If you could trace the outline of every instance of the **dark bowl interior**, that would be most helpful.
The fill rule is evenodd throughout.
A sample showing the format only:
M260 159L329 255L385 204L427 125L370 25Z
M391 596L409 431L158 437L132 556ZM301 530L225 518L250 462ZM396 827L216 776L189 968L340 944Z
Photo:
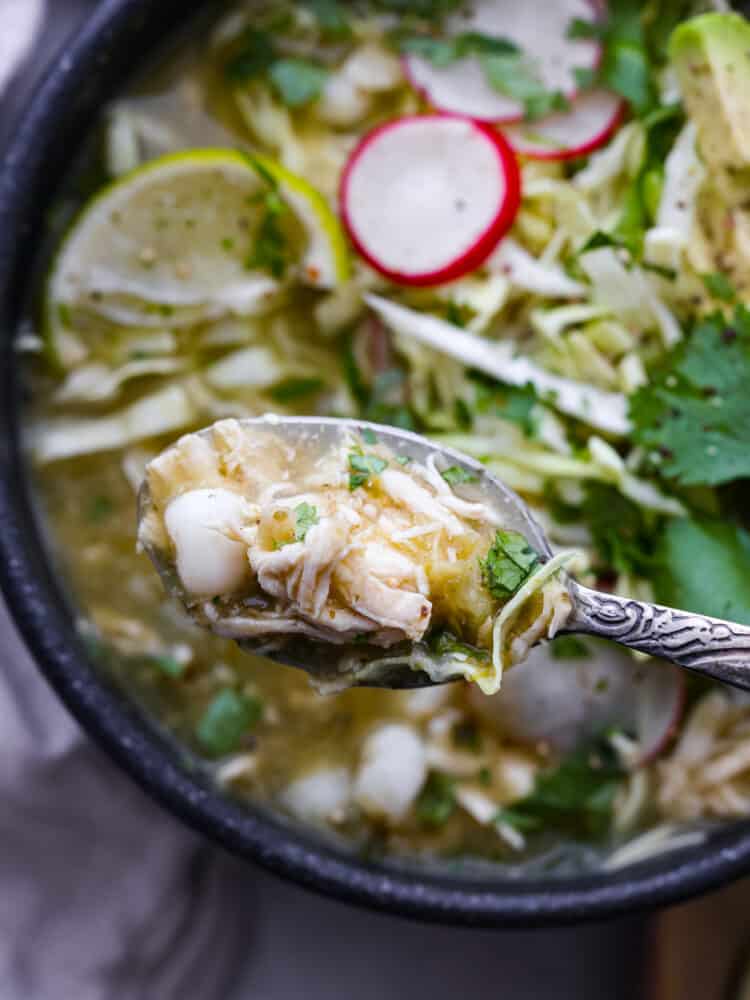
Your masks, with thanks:
M360 860L308 834L295 831L259 810L236 803L215 791L138 709L113 688L88 659L74 628L73 616L51 566L35 522L19 444L20 382L10 343L20 317L48 211L58 185L102 105L115 94L140 61L185 21L185 0L101 0L82 30L56 62L21 118L4 157L0 186L0 413L0 581L16 623L47 679L83 726L150 794L183 820L231 850L295 881L342 899L424 919L476 925L546 925L594 918L666 904L711 888L750 870L750 835L747 824L737 824L713 835L709 842L608 875L551 878L547 880L459 878Z

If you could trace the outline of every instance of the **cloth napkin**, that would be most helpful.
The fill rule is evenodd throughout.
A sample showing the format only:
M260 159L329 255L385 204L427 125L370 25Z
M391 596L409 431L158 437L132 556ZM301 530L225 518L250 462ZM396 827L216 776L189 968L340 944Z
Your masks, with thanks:
M90 743L47 686L19 640L0 601L0 1000L227 1000L246 951L248 907L243 898L237 864L186 830L150 800ZM0 0L0 99L20 62L33 50L34 37L43 25L44 0ZM46 16L51 18L60 0L51 0Z

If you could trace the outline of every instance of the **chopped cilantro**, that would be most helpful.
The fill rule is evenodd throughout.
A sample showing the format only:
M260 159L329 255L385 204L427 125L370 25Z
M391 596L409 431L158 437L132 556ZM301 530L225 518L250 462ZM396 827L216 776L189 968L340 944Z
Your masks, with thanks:
M336 0L302 0L303 5L313 13L323 34L327 36L342 38L348 37L351 33L351 28L345 7Z
M579 513L590 530L595 549L602 564L618 573L632 573L649 576L653 569L653 554L656 537L656 526L643 509L621 494L617 488L608 484L592 482L587 486L584 500Z
M478 476L459 466L454 465L447 468L441 472L442 478L448 483L453 486L461 484L472 483L478 482Z
M361 436L363 441L368 444L373 444L377 443L377 435L369 428L364 428L361 432Z
M402 466L408 465L412 460L410 456L399 455L395 457L396 463Z
M159 655L150 657L150 662L162 673L172 678L180 678L184 673L187 665L170 655Z
M456 723L453 727L451 733L453 743L457 747L468 750L474 753L480 753L482 746L482 740L481 733L476 723L470 720L464 720Z
M592 235L588 238L578 251L579 256L598 248L605 247L610 247L619 248L623 246L622 240L618 239L617 235L601 230L595 230Z
M114 503L107 495L98 495L93 497L87 508L87 516L88 520L94 523L100 523L110 517L114 511Z
M510 54L494 52L480 54L480 62L487 81L499 92L523 104L526 120L535 120L546 116L554 111L565 110L570 106L561 92L548 90L539 77L535 67L522 53Z
M591 651L584 641L573 635L561 635L552 641L549 648L552 655L555 659L580 659L590 657Z
M269 70L276 57L273 39L267 32L251 28L244 33L240 47L224 67L225 75L230 82L237 84L242 84L262 76Z
M490 36L475 32L467 32L450 37L438 37L424 34L403 36L397 39L398 46L402 52L417 55L431 62L438 67L445 67L458 60L474 54L519 55L518 46L507 38Z
M601 837L609 830L614 800L624 774L610 748L604 744L576 751L564 758L556 768L542 772L537 776L534 788L528 796L507 808L500 809L496 820L509 823L522 832L532 832L538 829L562 829L590 837Z
M445 67L467 56L476 56L487 81L493 88L524 105L526 119L540 118L555 110L563 110L569 106L565 98L559 91L551 92L544 86L533 63L511 40L503 37L486 35L478 32L464 32L451 37L438 37L426 34L397 36L397 44L402 52L418 55L439 67Z
M508 599L517 591L528 578L539 563L539 557L523 535L517 532L498 529L485 559L480 561L484 583L492 596L498 599Z
M484 766L478 771L478 780L479 784L483 786L487 786L491 785L492 781L492 777L491 772L489 768Z
M295 532L295 540L299 542L304 541L310 528L319 523L318 512L316 506L303 502L295 508L296 521Z
M641 15L643 6L640 0L609 0L605 17L596 21L575 19L570 24L568 36L575 39L594 38L601 40L603 49L597 80L626 99L637 114L645 114L654 103L655 89L646 44L646 37Z
M256 269L267 270L276 278L282 277L288 263L289 251L287 240L280 221L288 210L278 191L278 187L274 178L270 176L261 163L251 158L250 162L258 174L269 186L268 190L260 193L257 200L263 202L263 214L254 236L254 246L245 266L251 270Z
M278 383L269 390L269 395L278 403L286 403L319 393L326 388L326 384L322 379L314 377L290 377Z
M750 310L738 305L731 324L719 313L700 320L686 341L671 352L649 384L638 390L630 399L630 415L634 425L634 440L646 448L653 465L664 476L684 486L706 485L714 486L750 476L750 393Z
M464 5L465 0L376 0L376 5L383 9L400 15L404 17L418 18L430 23L440 19Z
M456 655L461 658L483 662L489 661L489 654L487 650L481 649L460 641L448 630L442 629L430 635L428 639L428 644L431 651L439 656Z
M736 291L726 275L720 272L702 274L701 277L707 289L713 297L725 302L731 303L736 301Z
M456 807L456 802L454 790L454 780L449 776L437 771L431 771L416 803L416 813L421 822L428 826L436 827L444 825L452 815Z
M352 491L369 483L372 476L377 475L387 467L387 461L375 455L352 452L348 456L350 470L349 487Z
M537 406L539 399L535 389L531 383L518 387L505 385L480 373L470 372L470 376L477 386L475 404L478 413L484 414L488 413L519 425L527 437L533 437L536 433L539 413Z
M299 58L285 58L276 60L268 69L268 75L275 89L285 104L292 108L299 108L317 99L320 95L328 75L326 68L310 60Z
M657 570L654 580L656 597L660 602L700 614L705 614L750 625L750 533L740 527L725 521L712 520L670 519L665 526L657 551Z
M453 410L454 419L458 428L462 430L470 430L473 425L473 418L470 407L461 397L454 399Z
M406 373L399 368L390 368L376 375L366 396L366 401L363 411L364 418L373 422L387 424L409 430L417 429L415 417L405 401L406 393Z
M196 734L199 744L211 756L222 756L236 750L246 732L260 720L263 710L262 702L256 698L243 695L227 688L215 695L205 710L197 725Z

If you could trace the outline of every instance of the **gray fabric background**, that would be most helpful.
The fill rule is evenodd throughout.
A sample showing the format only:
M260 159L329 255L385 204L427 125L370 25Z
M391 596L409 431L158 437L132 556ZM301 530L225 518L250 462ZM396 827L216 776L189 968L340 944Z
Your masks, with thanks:
M643 923L635 918L603 925L544 932L489 932L430 927L362 911L312 895L229 858L177 826L92 747L40 678L0 603L0 1000L210 1000L326 998L445 1000L471 992L473 999L544 1000L551 998L630 1000L642 996ZM48 0L46 16L29 58L0 101L0 147L44 67L96 0ZM0 30L7 31L10 8L28 0L0 0ZM2 44L0 59L7 61L11 46Z

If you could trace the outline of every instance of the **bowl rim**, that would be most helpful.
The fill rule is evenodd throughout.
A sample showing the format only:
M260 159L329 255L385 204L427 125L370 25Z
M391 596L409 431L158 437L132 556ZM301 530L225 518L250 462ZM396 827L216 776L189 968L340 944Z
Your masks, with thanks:
M708 843L680 850L613 873L542 879L477 880L396 867L347 854L309 832L295 830L256 807L243 806L214 790L182 761L158 729L104 680L86 655L45 550L26 479L19 433L20 383L12 341L22 306L25 282L35 255L33 243L62 172L88 123L131 71L127 52L152 52L166 22L169 33L185 18L183 0L102 0L64 51L60 52L29 102L6 149L0 181L0 322L3 330L0 387L0 585L15 624L40 670L84 729L145 790L179 818L233 852L299 884L339 899L405 916L449 924L487 926L550 926L600 918L666 905L709 890L750 871L750 825L742 822L715 833Z

